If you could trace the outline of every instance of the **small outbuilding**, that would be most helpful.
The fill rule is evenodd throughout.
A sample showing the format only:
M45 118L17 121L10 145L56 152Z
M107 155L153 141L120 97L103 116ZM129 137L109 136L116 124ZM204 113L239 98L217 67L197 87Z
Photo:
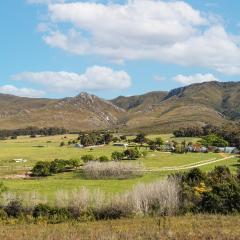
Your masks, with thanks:
M239 150L235 147L218 147L220 148L216 148L221 152L232 154L238 154L239 152Z
M83 148L84 146L82 144L78 143L74 145L76 146L74 147L79 148Z
M114 143L113 146L119 146L127 148L128 146L128 144L126 143Z

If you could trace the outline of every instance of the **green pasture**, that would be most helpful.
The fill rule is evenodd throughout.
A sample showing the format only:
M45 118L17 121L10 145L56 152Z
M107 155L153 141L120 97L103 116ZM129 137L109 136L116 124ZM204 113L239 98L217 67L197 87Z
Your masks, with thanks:
M137 177L132 179L118 180L89 180L84 178L80 170L73 172L59 174L45 178L37 179L20 179L14 176L19 174L23 174L30 170L37 161L51 161L57 158L62 159L80 158L83 154L91 154L95 156L105 155L110 157L113 151L123 151L125 147L116 147L111 145L102 147L95 148L92 150L88 148L84 149L77 148L72 145L68 146L60 147L60 144L63 140L67 145L67 141L75 139L78 135L63 135L65 136L42 137L33 138L25 137L20 137L15 140L10 140L0 141L0 176L7 187L9 191L20 194L26 192L35 191L47 196L51 199L57 191L64 190L72 190L80 188L84 186L93 190L98 188L105 192L114 193L122 192L130 189L133 185L144 182L150 182L162 178L175 171L164 171L160 169L163 167L177 167L189 164L197 163L208 160L217 159L222 159L224 155L216 153L198 153L176 154L153 151L149 151L147 156L135 161L137 163L142 163L147 171L142 177ZM218 165L227 165L235 172L238 158L233 158L199 167L207 172ZM172 139L173 135L151 135L146 137L153 139L160 136L166 141ZM176 139L180 141L194 142L200 139L194 138L187 138L183 139ZM13 159L26 159L27 163L16 163Z

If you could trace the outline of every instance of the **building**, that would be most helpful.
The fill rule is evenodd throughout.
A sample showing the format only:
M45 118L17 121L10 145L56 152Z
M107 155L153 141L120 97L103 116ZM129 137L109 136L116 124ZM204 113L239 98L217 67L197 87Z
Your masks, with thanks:
M232 154L236 154L240 152L239 151L236 147L220 147L216 149L219 150L221 152Z
M126 147L124 148L128 147L128 144L126 143L114 143L113 146L117 146Z
M84 146L82 144L78 143L74 145L76 146L74 147L79 148L83 148Z

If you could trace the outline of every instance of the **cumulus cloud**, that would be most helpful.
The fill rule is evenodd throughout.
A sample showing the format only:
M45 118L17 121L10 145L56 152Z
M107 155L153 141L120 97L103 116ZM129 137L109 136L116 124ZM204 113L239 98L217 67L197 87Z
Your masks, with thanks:
M101 55L117 62L121 62L125 60L148 59L188 66L197 66L210 68L223 73L232 74L240 74L240 49L238 43L234 40L237 36L227 33L221 21L212 20L213 17L199 11L183 1L141 0L129 0L125 4L82 2L50 4L48 7L49 21L57 27L43 34L43 40L50 46L59 48L71 53L81 55ZM61 25L66 23L70 24L70 28L66 30L66 27L61 28Z
M209 73L207 74L202 74L198 73L198 74L186 76L182 75L178 75L174 77L174 80L182 84L186 85L196 83L206 82L215 81L219 81L219 79L214 76L215 75Z
M45 95L45 92L43 91L33 89L29 88L18 88L12 85L3 85L5 86L0 86L0 93L9 94L23 97L27 97L36 98L41 97Z
M93 90L121 89L129 88L131 84L131 77L124 71L115 71L110 68L99 66L93 66L86 69L85 73L81 74L76 73L72 72L63 72L65 71L57 72L25 72L14 75L11 79L17 80L21 80L44 85L50 90L59 91L59 92L70 91Z

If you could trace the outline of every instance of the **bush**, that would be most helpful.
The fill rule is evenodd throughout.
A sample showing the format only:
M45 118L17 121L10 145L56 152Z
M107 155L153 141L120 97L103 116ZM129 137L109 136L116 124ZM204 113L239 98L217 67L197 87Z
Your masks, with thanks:
M113 161L118 161L123 159L125 155L124 154L124 153L116 151L112 153L111 158Z
M32 172L32 176L49 176L51 175L50 166L51 168L51 164L52 163L48 162L39 161L39 163L38 161L34 167L33 166Z
M8 216L5 210L1 208L0 211L0 220L6 220Z
M215 213L228 214L238 212L240 212L240 185L235 182L231 182L233 183L217 183L213 186L212 187L212 191L204 193L203 195L201 207L201 211L206 212L212 213L217 214Z
M120 179L124 178L128 178L136 176L141 176L143 170L142 166L134 164L126 163L115 162L111 161L112 162L102 162L104 163L96 162L89 162L84 165L83 170L84 173L87 178L94 179L99 179L116 178Z
M21 202L18 200L13 200L11 201L10 201L6 207L4 209L8 216L11 217L20 217L18 216L22 215L23 211L23 207Z
M89 154L90 155L83 155L81 158L81 160L85 163L90 161L94 161L94 156Z
M193 169L187 173L183 173L178 174L181 184L181 205L182 211L200 212L228 214L231 213L240 212L240 183L236 175L232 175L228 167L222 166L218 166L208 174L204 174L198 169Z
M123 217L127 217L129 214L129 213L125 207L121 207L121 206L115 204L111 204L111 205L104 206L98 209L94 209L93 212L93 214L96 220L104 220L115 219L119 219Z
M34 218L43 217L49 217L51 211L51 207L45 204L37 204L39 205L35 206L32 214Z
M127 159L131 160L135 160L140 157L141 157L141 154L139 150L135 148L136 149L128 149L124 151L124 155Z
M50 173L57 173L64 172L66 169L67 164L68 166L68 162L64 160L55 159L55 160L50 163Z
M59 223L64 221L70 218L70 212L69 210L65 208L51 207L45 204L40 204L36 206L35 207L32 214L34 218L37 218L42 217L47 219L52 223Z
M108 162L109 160L110 159L106 156L101 156L100 158L99 156L99 161L102 162Z

